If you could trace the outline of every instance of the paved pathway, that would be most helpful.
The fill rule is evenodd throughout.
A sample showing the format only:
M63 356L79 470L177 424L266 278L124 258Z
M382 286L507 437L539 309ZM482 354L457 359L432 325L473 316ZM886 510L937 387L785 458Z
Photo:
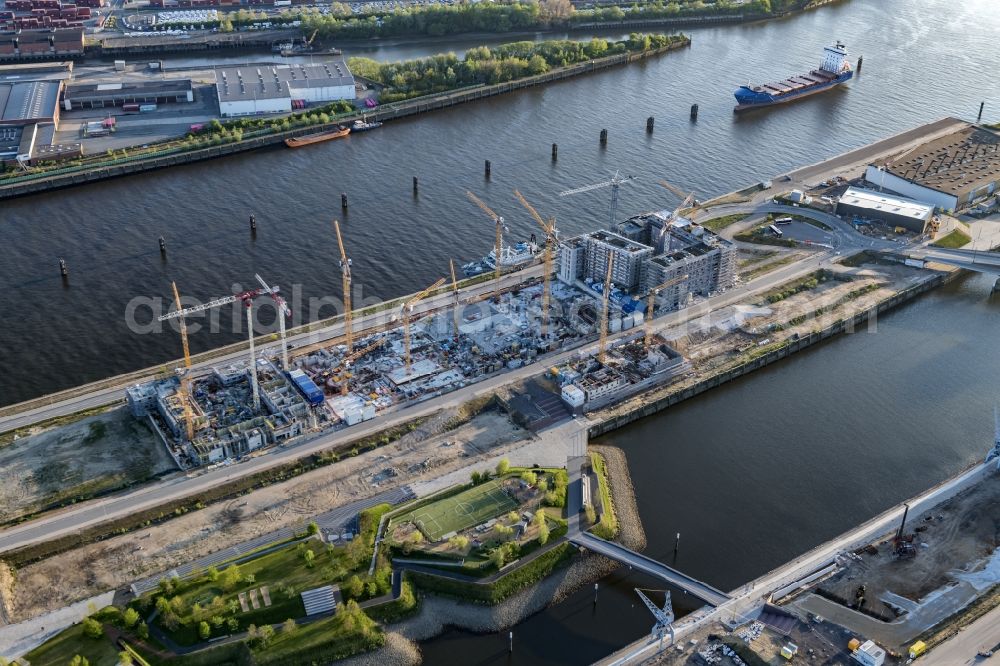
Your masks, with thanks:
M77 623L90 614L89 608L91 604L100 609L112 603L115 592L111 591L73 604L27 621L18 624L0 627L0 656L10 659L21 656L30 651L67 627Z

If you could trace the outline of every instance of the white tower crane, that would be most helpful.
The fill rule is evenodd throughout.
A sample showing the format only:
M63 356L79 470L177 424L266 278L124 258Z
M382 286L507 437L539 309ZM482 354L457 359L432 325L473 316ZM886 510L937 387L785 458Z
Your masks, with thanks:
M671 645L675 640L675 636L673 627L673 623L675 618L672 608L671 595L669 591L665 591L665 599L663 608L658 607L638 588L634 588L636 592L655 618L656 622L651 631L651 635L660 641L659 650L663 648L662 642L666 633L670 633Z
M182 318L194 313L233 303L240 300L246 309L249 338L249 354L253 405L255 413L260 411L260 403L254 341L252 306L253 299L264 293L272 293L260 288L217 299L181 310L174 310L158 317L159 321L178 317ZM274 287L275 292L279 287Z
M279 332L281 345L282 369L286 372L290 372L290 368L288 354L288 348L286 342L286 330L285 317L291 317L291 311L286 302L278 293L279 287L270 287L259 274L255 274L255 277L262 287L261 291L269 295L275 303L278 312Z
M620 186L637 178L631 175L624 177L620 176L620 172L616 170L614 176L609 180L560 192L559 196L566 196L585 192L610 186L612 188L611 195L610 209L609 230L614 231L617 206L618 205L619 191Z

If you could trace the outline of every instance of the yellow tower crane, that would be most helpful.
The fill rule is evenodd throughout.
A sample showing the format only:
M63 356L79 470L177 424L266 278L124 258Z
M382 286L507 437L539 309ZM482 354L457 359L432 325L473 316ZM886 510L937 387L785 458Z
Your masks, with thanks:
M410 316L416 303L421 300L428 294L439 287L445 282L445 278L439 278L434 284L428 287L413 297L402 306L403 327L404 333L405 363L405 370L407 374L410 372L411 364L410 320Z
M489 216L495 223L495 282L494 297L495 301L499 303L500 299L500 282L502 271L502 236L504 229L504 219L496 213L474 194L470 191L467 191L467 197Z
M182 343L185 366L185 372L180 383L180 397L182 404L188 440L190 443L194 438L194 419L190 404L190 384L191 360L185 319L182 315L179 319L179 327ZM177 311L181 311L182 307L178 290L174 281L172 285Z
M339 382L341 395L345 395L348 391L348 381L351 376L349 369L351 364L358 359L380 347L385 344L385 340L380 338L374 342L345 356L341 361L338 367L339 371L335 381Z
M344 305L344 336L348 354L352 353L353 347L352 314L351 294L352 282L351 269L352 261L347 257L342 239L341 231L338 220L334 220L334 224L341 258L340 263L342 271L342 282Z
M609 252L606 274L602 294L602 305L600 329L600 338L598 355L598 359L602 364L605 362L608 333L609 309L609 301L614 260L614 254Z
M644 351L648 354L651 343L652 335L652 322L655 304L655 297L663 290L686 281L690 275L684 275L673 278L650 290L648 296L644 322L645 322L645 328Z
M541 332L543 340L547 340L550 308L551 290L551 277L553 270L553 254L558 242L556 236L555 219L551 217L547 224L532 205L528 203L521 193L515 189L514 191L515 197L528 211L534 219L542 228L546 235L546 243L544 253L543 291Z
M452 281L452 286L455 302L454 304L453 315L454 335L456 339L459 337L460 331L460 315L459 311L460 307L460 293L459 291L454 262L451 258L449 261Z

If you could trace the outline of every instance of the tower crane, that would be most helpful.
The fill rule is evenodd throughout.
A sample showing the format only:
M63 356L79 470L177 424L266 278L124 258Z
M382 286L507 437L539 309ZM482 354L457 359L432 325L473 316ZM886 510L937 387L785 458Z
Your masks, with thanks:
M338 375L335 379L340 385L340 391L341 395L345 395L348 391L348 381L351 375L349 369L352 363L370 352L384 345L385 341L381 336L374 342L366 346L347 355L342 359L337 367L339 370Z
M402 306L403 327L404 333L405 363L405 370L407 374L410 372L411 364L410 322L410 317L415 304L422 299L428 294L439 287L445 282L445 278L439 278L436 282L413 297Z
M534 219L542 228L546 235L546 242L544 254L543 292L542 299L542 314L541 331L543 340L547 340L550 308L551 290L551 277L553 266L553 252L558 243L554 217L547 224L534 208L516 188L514 192L516 198L528 211Z
M260 403L256 363L253 324L252 307L253 299L262 294L276 292L279 288L275 286L270 292L263 289L248 290L233 295L217 299L188 308L175 310L158 317L159 321L178 317L181 321L182 338L185 342L185 362L190 369L190 359L187 351L186 336L186 328L183 323L187 315L236 302L241 301L246 309L249 338L249 356L252 392L254 411L260 411ZM175 288L175 297L179 307L179 299Z
M185 318L183 315L178 317L179 321L179 327L182 343L185 366L185 371L180 383L180 394L188 439L190 442L194 437L194 424L193 415L190 404L190 381L191 363ZM175 300L176 311L181 313L182 309L179 293L175 282L171 282ZM158 319L163 322L164 317Z
M610 180L560 192L559 196L567 196L611 186L611 194L609 230L614 231L617 206L618 205L619 191L620 186L636 179L636 177L631 175L624 177L620 176L620 172L617 170Z
M600 329L600 338L598 355L598 359L602 364L605 362L608 333L609 307L609 302L611 283L611 279L614 261L614 253L608 253L608 262L605 279L602 292L602 305Z
M648 355L651 342L652 334L652 322L655 305L655 297L663 290L686 281L690 275L684 275L675 277L651 289L648 296L645 317L645 327L644 350Z
M449 261L452 281L452 286L455 302L453 312L454 337L457 339L460 333L460 315L459 311L460 305L460 293L459 291L454 262L451 258Z
M271 288L258 273L254 275L261 286L261 291L269 295L274 302L278 312L277 316L279 325L279 333L281 346L282 368L285 372L290 372L290 368L288 354L288 348L286 342L286 330L285 317L291 317L291 311L284 298L278 294L278 287Z
M495 280L494 299L498 304L500 300L500 280L502 272L502 234L506 229L503 218L496 213L474 194L470 191L467 191L468 198L490 217L494 220L496 229L495 232Z
M665 600L662 608L658 607L644 593L640 588L634 588L636 592L654 617L656 621L651 631L651 635L660 641L660 651L663 647L662 642L665 634L669 632L672 645L675 640L673 625L675 617L672 607L671 594L669 591L665 591Z
M345 344L347 348L347 354L351 353L353 346L352 315L351 293L352 283L351 268L352 262L347 256L345 251L339 224L339 220L333 220L340 252L340 265L342 272L342 282L344 305L345 309L344 318Z

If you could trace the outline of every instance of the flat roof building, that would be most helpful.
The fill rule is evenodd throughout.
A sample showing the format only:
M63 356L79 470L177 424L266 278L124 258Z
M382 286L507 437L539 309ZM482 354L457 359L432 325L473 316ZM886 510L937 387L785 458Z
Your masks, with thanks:
M24 126L41 122L58 123L59 116L58 101L62 85L60 81L29 81L16 82L0 82L0 125Z
M840 198L837 205L837 215L847 216L847 215L882 221L895 226L900 226L920 234L933 215L934 205L915 201L903 197L850 186Z
M970 124L965 128L929 142L895 160L891 158L867 166L865 178L869 183L921 202L926 202L944 210L959 210L978 200L992 195L1000 185L1000 134Z
M221 115L227 117L290 112L292 108L292 100L304 100L310 103L321 103L355 98L355 83L345 61L340 57L326 62L279 65L272 63L262 63L216 67L216 85Z
M192 79L176 79L174 80L138 81L123 81L104 83L75 83L66 85L63 97L63 106L64 110L99 108L121 106L125 104L160 104L194 102Z

